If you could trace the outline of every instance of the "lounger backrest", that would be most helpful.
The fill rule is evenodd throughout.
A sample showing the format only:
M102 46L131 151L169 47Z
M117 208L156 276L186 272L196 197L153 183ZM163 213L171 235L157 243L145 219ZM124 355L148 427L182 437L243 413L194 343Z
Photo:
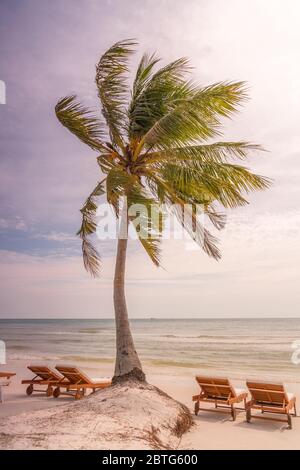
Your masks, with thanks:
M75 384L87 384L92 383L92 380L78 368L74 366L61 365L57 365L56 368L65 378L67 378L70 383Z
M31 365L27 368L31 371L36 375L40 377L43 380L49 380L58 381L62 379L61 375L57 372L54 370L47 366L41 365Z
M284 388L283 384L278 384L261 382L251 381L247 381L247 386L250 392L253 399L258 402L268 403L272 404L281 405L285 402L287 403L289 401Z
M208 397L227 399L230 397L236 397L236 393L235 393L234 389L227 378L208 377L204 376L196 376L196 380L205 396Z

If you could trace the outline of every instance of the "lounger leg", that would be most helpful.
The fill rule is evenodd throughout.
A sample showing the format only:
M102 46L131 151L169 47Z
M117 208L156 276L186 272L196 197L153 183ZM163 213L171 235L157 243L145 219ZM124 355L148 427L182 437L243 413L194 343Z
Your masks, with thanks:
M246 408L246 420L249 424L251 421L251 406L247 405Z
M294 406L294 412L296 418L297 416L296 403Z
M237 420L236 419L236 411L233 404L231 406L231 413L233 421Z
M33 386L31 383L26 389L26 394L29 396L32 394L34 389L33 390Z
M0 384L0 403L1 403L5 402L3 400L3 396L2 387Z
M59 397L61 392L60 391L60 387L56 387L58 388L55 388L53 392L53 396L54 398L58 398Z
M200 406L200 402L198 401L196 401L195 404L195 408L194 412L195 410L195 415L198 415L199 410Z
M75 400L79 400L79 399L83 398L84 394L84 389L78 389L75 394Z
M292 429L292 419L290 414L288 412L287 417L287 418L289 429Z

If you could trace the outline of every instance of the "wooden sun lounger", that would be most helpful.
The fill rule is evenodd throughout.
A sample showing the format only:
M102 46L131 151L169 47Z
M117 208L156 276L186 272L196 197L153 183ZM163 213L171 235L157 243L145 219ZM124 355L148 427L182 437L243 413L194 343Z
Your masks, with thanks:
M192 398L195 403L195 414L198 414L199 410L210 411L230 411L233 421L236 419L236 411L237 409L245 411L246 400L247 396L247 391L243 389L238 389L233 386L227 378L222 378L202 376L195 376L196 380L199 385L201 390L200 394L193 396ZM208 403L214 403L215 408L200 408L201 402ZM244 408L238 408L233 405L244 402Z
M246 418L248 423L253 418L267 419L280 422L287 422L291 430L292 426L292 420L291 416L297 416L296 409L296 398L293 394L286 392L284 385L282 384L271 383L249 380L246 382L252 399L246 403ZM260 410L262 414L266 413L271 414L279 414L284 415L287 419L282 419L270 416L252 415L252 409ZM290 412L294 409L294 413Z
M111 384L111 379L107 378L92 379L79 369L75 366L61 365L57 365L56 368L59 372L64 378L63 381L59 382L52 395L56 398L62 395L70 395L77 399L81 399L85 394L87 389L91 389L93 393L98 389L109 387ZM63 392L60 390L62 389L66 390Z
M22 380L22 384L27 384L28 386L26 390L27 395L31 395L34 391L39 392L45 392L48 397L52 396L53 392L53 387L64 378L56 371L46 365L31 365L27 368L36 375L31 379ZM46 386L46 388L40 388L42 385L42 387ZM39 388L35 388L37 385Z
M3 395L2 387L7 386L9 386L11 382L10 381L11 377L12 377L17 374L9 372L0 372L0 403L2 403L4 402Z

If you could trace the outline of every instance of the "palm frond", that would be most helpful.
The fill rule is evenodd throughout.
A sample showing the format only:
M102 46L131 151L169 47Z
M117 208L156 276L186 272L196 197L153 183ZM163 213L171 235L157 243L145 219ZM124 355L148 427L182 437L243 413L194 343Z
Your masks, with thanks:
M127 192L127 201L129 221L133 224L139 239L142 245L152 261L156 266L160 266L160 249L159 249L164 223L164 215L161 208L153 197L145 191L145 190L137 181L135 184L131 185Z
M82 249L84 268L85 266L86 271L90 273L92 277L98 277L100 273L101 261L100 255L99 254L97 250L91 241L85 238L83 239L82 240Z
M189 143L190 144L216 136L220 134L220 117L229 117L238 110L237 105L246 99L246 95L244 82L231 83L221 82L205 88L201 88L186 84L185 86L188 92L186 98L177 100L177 105L155 122L142 138L138 148L140 149L144 146L152 148L155 147L161 150L168 150L175 146L181 147Z
M182 199L188 202L192 201L198 204L205 204L217 201L225 207L233 207L247 204L246 200L237 189L228 181L212 175L208 172L200 171L197 169L185 166L169 164L164 167L162 174L162 177Z
M207 255L217 260L221 259L221 254L219 249L217 246L218 239L209 232L203 225L199 220L195 206L191 206L191 209L185 204L181 202L177 202L172 208L176 215L178 220L190 236L203 250Z
M164 165L160 165L157 170L157 174L184 199L195 203L202 204L212 203L215 199L225 207L233 207L246 204L248 203L244 196L250 192L264 189L270 187L271 181L267 178L253 174L250 170L243 166L226 163L200 163L197 161L190 160L178 163L168 163Z
M136 43L133 39L127 39L116 43L101 57L96 68L96 83L98 90L98 95L100 99L102 107L102 113L108 126L110 135L112 141L121 148L124 148L123 135L126 117L126 105L128 94L127 82L128 64L129 56L133 53L133 49Z
M188 198L182 198L179 192L167 182L163 181L161 177L153 174L149 174L148 178L148 184L154 188L153 183L164 193L164 201L174 213L182 226L196 243L202 248L205 253L217 260L221 257L220 251L217 246L218 241L203 225L199 220L197 209L199 209L195 203L190 201ZM205 215L205 204L203 207Z
M144 238L139 235L141 234L138 234L139 239L143 247L150 258L154 264L158 267L159 267L161 263L161 259L160 248L159 249L160 242L158 239L150 238Z
M147 164L168 162L192 160L196 160L199 164L214 163L223 163L228 162L233 159L245 160L252 152L264 151L263 147L253 143L241 141L242 142L220 142L222 141L210 144L192 145L177 147L173 147L169 149L153 152L148 152L141 156L140 160Z
M136 231L138 237L154 264L159 265L159 239L163 229L163 218L158 214L153 213L159 210L156 202L145 190L136 176L130 174L122 168L116 167L111 170L107 175L106 184L107 200L113 206L116 216L119 217L121 209L121 202L125 197L128 216L128 220L132 223Z
M106 148L105 144L103 142L104 136L105 138L103 127L101 123L97 118L93 116L91 112L77 101L76 95L71 95L59 100L55 108L56 115L61 124L80 139L84 143L91 147L94 150L102 150Z
M189 82L185 80L186 75L191 70L187 59L183 58L177 60L160 69L152 75L149 75L157 61L156 56L150 56L148 65L143 64L147 72L147 77L140 85L139 76L136 77L139 86L133 96L129 109L129 138L140 138L160 119L176 106L179 100L186 99L190 92L190 86Z
M99 182L85 202L85 203L81 210L82 218L82 223L77 235L79 235L82 241L82 250L84 266L85 268L93 277L97 277L99 274L101 262L100 256L89 237L96 232L97 225L95 219L96 211L97 209L96 198L99 197L105 193L104 185L105 179Z
M110 170L107 176L106 181L106 185L107 201L113 206L115 213L118 218L119 215L120 203L120 199L127 195L130 186L135 184L136 179L137 178L127 172L124 167L116 166Z
M205 215L206 214L207 215L210 221L214 226L217 230L221 230L225 227L227 218L226 219L226 214L216 211L213 204L208 204L204 206Z
M133 85L132 94L132 105L133 107L135 102L144 90L147 85L152 77L152 73L154 66L161 60L154 54L144 54L138 66L136 74Z

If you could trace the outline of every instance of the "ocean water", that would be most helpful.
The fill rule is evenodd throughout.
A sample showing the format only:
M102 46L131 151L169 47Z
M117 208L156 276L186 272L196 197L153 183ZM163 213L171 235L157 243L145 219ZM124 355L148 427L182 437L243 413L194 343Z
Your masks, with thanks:
M296 340L300 343L300 319L150 319L131 321L136 348L145 367L155 367L161 370L168 369L178 374L190 372L195 373L212 373L228 375L234 378L259 377L265 379L276 379L300 382L300 366L292 362L293 344ZM115 352L115 340L114 321L106 319L96 320L0 320L0 339L6 342L8 359L25 359L29 362L39 361L100 362L113 363Z

